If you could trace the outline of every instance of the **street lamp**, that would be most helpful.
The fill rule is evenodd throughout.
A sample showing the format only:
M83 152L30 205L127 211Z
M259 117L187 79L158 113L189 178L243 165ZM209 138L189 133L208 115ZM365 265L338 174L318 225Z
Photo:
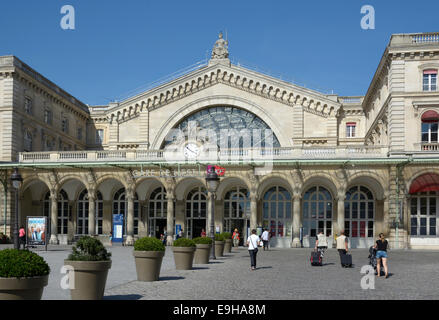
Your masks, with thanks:
M211 259L216 259L215 254L215 232L214 209L215 193L218 187L220 179L215 171L215 167L214 166L210 166L210 167L205 179L206 179L207 190L211 193L211 206L210 229L210 236L212 240L211 257Z
M15 168L13 174L12 172L11 179L12 185L15 189L15 214L14 235L14 247L15 249L19 249L19 227L18 223L19 218L18 197L19 188L21 187L23 179L22 178L18 171L18 168Z

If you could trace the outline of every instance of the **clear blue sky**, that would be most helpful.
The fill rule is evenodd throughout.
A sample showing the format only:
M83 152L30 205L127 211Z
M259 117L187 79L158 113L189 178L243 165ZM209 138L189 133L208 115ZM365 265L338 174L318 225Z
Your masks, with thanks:
M302 1L218 0L172 0L149 1L141 0L111 1L85 0L49 0L39 1L9 0L2 2L0 14L0 55L15 55L80 100L91 105L104 104L133 90L203 59L211 50L219 31L227 29L228 34L230 57L294 80L309 87L331 90L340 95L364 95L392 33L407 33L439 31L439 1L363 0ZM60 26L62 5L73 5L76 11L76 30L62 30ZM373 5L376 11L376 30L362 30L360 26L362 5Z

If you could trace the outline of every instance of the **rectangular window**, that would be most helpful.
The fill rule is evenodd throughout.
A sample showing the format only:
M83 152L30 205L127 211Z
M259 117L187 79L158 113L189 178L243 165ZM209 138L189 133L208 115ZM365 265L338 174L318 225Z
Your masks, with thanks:
M25 99L25 103L24 108L26 113L30 115L32 114L32 101L31 99L26 97Z
M82 128L77 128L77 138L78 140L82 140Z
M354 122L349 122L351 123L346 123L346 136L347 138L351 138L355 137L356 125L356 123Z
M67 118L63 118L62 121L62 131L66 133L68 133L69 129L69 123Z
M104 131L103 129L99 129L97 130L96 131L96 141L95 139L96 144L102 144L103 142Z
M433 70L425 70L423 74L423 91L437 91L437 70L435 70L431 69Z
M44 115L44 122L47 124L52 124L52 112L50 110L46 109L45 108Z

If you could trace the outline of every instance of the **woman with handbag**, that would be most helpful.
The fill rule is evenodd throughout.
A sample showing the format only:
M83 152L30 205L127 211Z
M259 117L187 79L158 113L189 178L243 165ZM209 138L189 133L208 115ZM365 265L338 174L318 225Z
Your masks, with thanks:
M251 270L255 270L256 268L256 256L258 251L258 247L260 244L260 240L258 236L256 235L256 231L254 228L251 233L253 233L248 237L247 242L247 244L251 262Z

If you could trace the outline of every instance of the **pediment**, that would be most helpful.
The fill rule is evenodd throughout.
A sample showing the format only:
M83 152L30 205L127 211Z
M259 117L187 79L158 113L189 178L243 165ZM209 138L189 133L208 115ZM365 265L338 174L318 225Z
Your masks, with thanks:
M240 66L230 65L217 64L203 67L181 77L130 98L115 104L111 104L106 113L107 118L110 122L114 121L123 122L136 116L144 110L155 110L175 101L205 89L221 83L253 94L291 106L302 106L304 111L319 115L323 117L328 117L336 115L341 105L340 103L319 92L298 86L279 79L274 78Z

